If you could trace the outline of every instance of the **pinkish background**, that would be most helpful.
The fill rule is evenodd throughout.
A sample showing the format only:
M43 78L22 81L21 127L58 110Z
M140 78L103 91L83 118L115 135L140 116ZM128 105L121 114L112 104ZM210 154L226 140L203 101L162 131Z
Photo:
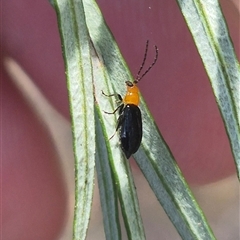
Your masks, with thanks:
M169 145L180 167L188 182L192 185L203 187L211 183L220 183L235 174L235 168L226 133L205 71L192 39L177 5L176 1L158 0L145 1L139 4L135 1L110 1L98 0L100 7L133 74L137 73L140 64L142 60L146 40L150 39L150 45L158 44L160 56L156 66L139 84L142 93L165 139ZM71 192L73 184L73 158L65 159L64 163L59 160L59 154L56 150L53 140L42 119L36 114L16 87L4 63L2 67L1 113L2 135L1 140L2 152L1 156L2 180L1 190L2 204L1 212L2 216L2 240L44 240L65 239L71 239L71 214L68 209L73 207ZM55 12L47 1L10 0L2 2L1 62L5 62L6 57L11 57L25 70L40 90L50 102L63 116L69 120L68 101L61 48ZM223 11L229 26L232 39L239 59L239 10L238 1L232 1L222 0ZM101 216L99 212L99 201L93 203L93 210L97 215L93 215L89 235L94 231L97 237L101 224ZM158 232L158 226L152 227L156 221L146 218L146 228L152 229L148 239L155 239L160 236ZM143 208L150 214L153 210L151 217L157 214L152 204L142 202ZM69 164L69 178L67 178L62 167L65 163ZM141 183L142 177L136 167L133 171ZM72 132L69 127L68 138ZM70 143L66 148L71 151ZM147 194L147 189L142 195ZM52 121L58 121L58 117ZM61 134L61 138L67 137Z

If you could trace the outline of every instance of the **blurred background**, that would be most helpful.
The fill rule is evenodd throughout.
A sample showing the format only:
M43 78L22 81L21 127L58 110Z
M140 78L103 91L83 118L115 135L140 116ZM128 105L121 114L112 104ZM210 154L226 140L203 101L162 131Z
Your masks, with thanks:
M72 223L74 200L74 172L70 120L64 66L55 11L47 1L9 0L2 2L1 57L2 76L1 87L1 187L2 213L1 231L3 240L67 240L72 238ZM218 240L239 240L239 186L228 140L220 114L213 95L209 81L191 36L176 1L158 0L150 0L139 3L135 1L114 1L98 0L99 6L134 77L142 61L146 40L150 40L149 49L149 60L153 58L154 50L153 46L157 45L159 49L159 58L157 64L138 85L163 136L168 144L185 177L204 212ZM147 239L181 239L162 209L132 158L131 161ZM238 59L240 55L239 40L240 6L238 0L220 0L222 9L227 22ZM93 207L87 239L105 239L102 223L101 211L96 180Z

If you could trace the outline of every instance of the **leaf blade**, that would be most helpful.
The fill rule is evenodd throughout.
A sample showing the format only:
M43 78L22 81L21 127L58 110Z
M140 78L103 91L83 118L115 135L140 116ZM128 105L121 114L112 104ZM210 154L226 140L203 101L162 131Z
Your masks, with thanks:
M240 180L240 67L236 57L232 43L219 4L217 0L188 0L186 1L178 0L178 3L192 35L202 60L207 73L220 111L223 119L226 131L230 141L231 148L234 158L236 166L238 177Z
M112 36L101 15L99 9L92 9L88 6L89 10L86 10L86 15L87 22L89 29L91 38L96 49L99 54L103 59L104 66L107 74L112 81L108 85L108 90L112 84L114 89L117 89L118 93L125 93L125 86L123 82L132 78L130 73L116 45L112 40ZM178 211L181 207L181 200L172 203L171 208L166 207L167 205L163 204L165 210L171 218L181 236L186 237L186 239L215 239L210 228L207 224L203 215L195 203L195 200L189 191L185 190L191 204L190 211L192 206L198 210L190 212L196 215L195 218L201 222L196 226L191 221L191 215L185 211ZM157 138L155 145L163 144L164 151L168 153L168 158L160 159L157 151L153 158L155 161L159 161L158 169L170 159L170 163L166 165L167 170L164 172L171 171L175 172L174 178L175 177L174 181L169 178L167 183L171 187L176 185L176 178L181 184L181 188L186 189L186 184L177 167L168 148L163 141L159 134L154 122L145 105L141 102L141 108L143 115L143 120L144 122L142 147L139 152L134 155L139 165L142 164L140 158L145 155L140 153L143 148L145 153L152 152L152 139ZM146 174L148 181L152 179L157 185L161 182L164 175L162 170L157 169L160 173L155 173L156 162L155 164L148 155L143 162L150 162L151 168L150 174ZM120 177L116 176L118 183L122 180L121 175L124 179L124 167L118 174ZM174 213L185 223L181 224L174 222ZM177 194L165 192L169 195L163 200L166 202ZM154 192L160 201L162 198L158 191L152 185ZM114 159L115 167L113 166L114 171L119 171L120 165L116 165L116 159ZM113 149L114 157L118 158L119 153ZM92 1L84 1L84 7L87 9L87 5ZM112 138L111 145L114 149L116 144ZM109 133L107 129L108 138L112 134L110 125ZM97 27L92 25L91 18L96 22ZM103 108L107 105L102 103L103 109L109 111L109 108ZM151 132L148 139L146 135L147 130ZM151 177L151 173L156 175L157 179ZM103 100L99 97L99 104ZM99 90L105 89L103 85ZM127 191L126 197L131 193ZM175 188L172 187L172 193ZM123 214L126 212L123 208ZM170 212L173 207L174 211ZM202 229L199 224L203 225ZM110 89L109 93L113 93ZM123 186L128 181L126 180Z
M99 108L98 113L98 117L101 123L105 139L106 147L105 151L108 150L108 158L105 153L100 149L105 147L103 146L99 147L98 151L102 152L99 156L99 162L106 167L110 164L114 183L116 183L112 187L112 180L108 179L104 180L110 184L110 188L115 188L118 193L118 195L122 211L124 223L127 231L128 239L145 239L145 235L144 231L138 203L137 196L129 164L123 156L119 147L117 135L109 141L109 138L113 133L115 129L115 125L114 116L106 115L103 110L112 109L113 105L102 93L102 89L111 89L109 82L109 77L105 70L104 66L99 62L94 71L99 71L95 76L94 84L95 88L95 94L97 109ZM105 192L104 187L100 190L102 202L103 214L105 218L109 218L108 214L110 210L106 210L106 203L113 204L115 207L110 207L113 211L110 215L115 214L116 210L115 199L110 200L113 196L104 196L106 191ZM120 228L120 226L114 225L114 223L109 224L109 222L104 220L105 234L110 239L114 239L110 237L110 232L117 231L113 229ZM104 141L99 139L102 146ZM120 233L113 238L120 237ZM106 176L102 176L102 178L106 178ZM102 187L101 183L99 186Z
M71 113L75 163L75 209L74 216L73 239L85 239L87 231L90 215L93 191L94 168L95 158L95 136L94 113L94 103L93 94L88 93L93 93L92 76L92 70L88 31L86 26L82 2L78 0L70 1L54 0L54 5L57 15L60 34L61 35L63 55L65 62L66 73L69 97L70 109Z

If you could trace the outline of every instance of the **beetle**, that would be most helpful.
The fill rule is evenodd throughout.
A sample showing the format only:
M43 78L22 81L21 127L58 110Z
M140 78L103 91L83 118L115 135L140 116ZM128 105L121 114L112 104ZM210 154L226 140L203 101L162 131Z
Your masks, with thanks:
M148 49L148 45L149 41L147 41L144 56L143 61L138 72L136 77L133 82L129 81L125 81L127 90L124 98L119 94L114 93L114 94L107 95L102 91L103 95L107 97L111 97L115 96L119 99L120 105L112 112L104 112L107 114L114 114L119 110L119 116L117 121L117 125L115 133L109 138L111 139L119 129L119 136L120 144L121 148L125 155L128 160L133 153L136 153L141 143L142 137L142 121L141 112L138 106L140 101L139 90L137 86L138 82L144 77L155 64L158 58L158 49L155 44L155 57L152 63L145 72L141 76L140 74L144 66L146 60Z

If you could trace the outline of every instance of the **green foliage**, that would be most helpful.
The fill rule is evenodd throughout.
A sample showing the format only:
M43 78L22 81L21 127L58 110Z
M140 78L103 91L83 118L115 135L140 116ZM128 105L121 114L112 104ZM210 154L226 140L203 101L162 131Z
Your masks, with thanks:
M130 167L118 146L117 138L113 138L110 143L107 139L112 135L116 117L106 117L103 110L113 110L114 103L107 98L103 97L101 91L105 90L112 93L117 88L119 93L124 93L123 79L132 79L131 75L111 33L106 24L96 3L92 0L52 0L53 4L57 13L64 57L69 94L74 144L75 162L76 196L73 239L85 239L91 210L95 161L97 170L106 239L121 239L121 231L118 216L118 200L119 200L127 234L129 239L145 239L144 228L141 219L137 196ZM192 34L211 82L213 90L227 130L238 170L240 159L240 131L239 68L221 11L216 1L200 1L186 0L178 2L181 10ZM157 198L179 233L182 239L215 239L202 213L184 179L169 149L159 131L143 100L141 106L144 127L142 145L134 157Z

